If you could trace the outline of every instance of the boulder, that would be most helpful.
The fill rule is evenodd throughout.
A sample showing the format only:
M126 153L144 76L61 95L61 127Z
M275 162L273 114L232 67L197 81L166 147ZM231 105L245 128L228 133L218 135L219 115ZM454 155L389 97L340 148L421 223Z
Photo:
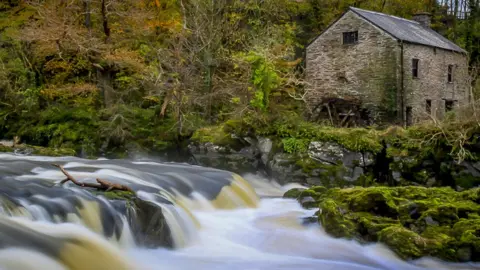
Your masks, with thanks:
M332 142L311 142L308 149L308 154L310 158L319 162L326 165L336 165L340 164L352 171L357 167L361 167L363 168L371 166L374 164L374 154L366 152L368 153L353 152L346 149L340 145L336 143ZM359 175L355 176L354 175L349 176L354 180L358 179ZM360 172L357 168L356 173Z
M303 190L297 194L299 202L305 207L319 206L319 210L316 214L319 222L327 233L335 237L353 239L362 242L380 242L386 245L400 257L408 260L429 256L448 261L480 261L480 188L459 192L449 188L430 188L409 186L407 187L376 187L362 188L358 187L345 189L318 187Z
M311 142L308 148L308 153L309 157L320 162L327 164L337 164L343 161L344 155L344 148L339 145L335 143L329 142Z
M262 160L263 164L267 164L269 160L269 157L273 147L273 143L271 139L262 137L259 137L258 140L257 147L261 154L261 162Z
M148 248L169 247L173 249L174 245L170 229L168 225L162 209L160 206L152 202L146 201L135 197L134 199L127 203L126 214L134 238L137 245Z

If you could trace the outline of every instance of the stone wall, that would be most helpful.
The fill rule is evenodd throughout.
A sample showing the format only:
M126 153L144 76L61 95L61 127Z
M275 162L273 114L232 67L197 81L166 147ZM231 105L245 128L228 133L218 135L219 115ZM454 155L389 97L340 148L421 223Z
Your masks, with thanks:
M431 100L431 116L439 119L443 118L445 110L445 99L452 100L458 100L455 105L465 105L468 101L469 93L468 70L467 57L462 54L421 45L411 44L404 44L405 106L412 106L413 123L430 118L426 110L426 99ZM412 77L412 58L419 59L419 65L418 78ZM453 83L448 83L448 65L454 65L453 72Z
M392 112L399 111L400 107L398 100L397 91L400 85L399 75L401 51L397 40L388 34L364 20L350 10L313 42L307 49L306 63L307 67L306 72L307 79L311 84L311 90L308 98L310 107L314 107L326 96L334 96L343 98L347 96L360 98L365 107L380 112L388 111ZM343 37L342 32L358 31L358 43L351 45L342 44Z

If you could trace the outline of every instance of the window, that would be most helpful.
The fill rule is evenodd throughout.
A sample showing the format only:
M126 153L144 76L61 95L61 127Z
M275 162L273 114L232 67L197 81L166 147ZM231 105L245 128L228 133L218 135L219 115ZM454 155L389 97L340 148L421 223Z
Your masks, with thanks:
M408 106L406 108L406 124L407 126L411 126L413 123L412 107Z
M355 32L344 32L343 35L343 44L354 44L358 43L358 31L353 31Z
M414 78L418 78L419 70L418 71L419 67L419 59L412 59L412 75Z
M426 111L430 116L431 112L431 107L432 103L431 100L427 99L426 101L426 105L425 109L426 107Z
M452 100L445 100L445 112L448 112L453 110L454 105L454 101Z
M453 82L453 65L448 65L448 81L449 83Z

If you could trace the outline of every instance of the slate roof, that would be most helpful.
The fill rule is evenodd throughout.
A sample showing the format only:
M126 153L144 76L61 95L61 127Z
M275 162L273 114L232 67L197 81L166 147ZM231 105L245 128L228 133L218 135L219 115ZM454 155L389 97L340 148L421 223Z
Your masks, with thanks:
M371 23L398 39L406 42L420 44L444 49L463 53L467 52L435 31L422 25L418 22L402 18L371 11L350 7L350 10Z

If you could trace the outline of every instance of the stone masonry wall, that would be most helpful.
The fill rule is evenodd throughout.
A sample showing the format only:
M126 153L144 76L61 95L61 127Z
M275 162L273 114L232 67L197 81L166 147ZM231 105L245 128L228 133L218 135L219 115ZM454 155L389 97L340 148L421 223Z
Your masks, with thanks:
M459 106L468 103L469 93L468 68L467 57L462 54L445 50L421 45L411 44L404 44L405 100L405 106L412 106L412 111L413 123L430 118L426 110L426 99L431 100L431 116L439 119L443 118L445 111L445 99L454 100L458 100L454 105ZM412 73L412 58L419 59L419 65L418 78L413 78ZM453 83L448 83L448 65L454 65L453 72Z
M399 75L401 51L397 40L388 34L364 20L350 10L307 48L306 65L306 77L311 86L308 98L310 107L314 107L326 96L334 96L343 98L347 96L351 96L360 98L365 107L380 112L388 111L393 112L400 110L397 93L400 85ZM351 31L358 31L358 43L351 45L342 45L343 33Z

